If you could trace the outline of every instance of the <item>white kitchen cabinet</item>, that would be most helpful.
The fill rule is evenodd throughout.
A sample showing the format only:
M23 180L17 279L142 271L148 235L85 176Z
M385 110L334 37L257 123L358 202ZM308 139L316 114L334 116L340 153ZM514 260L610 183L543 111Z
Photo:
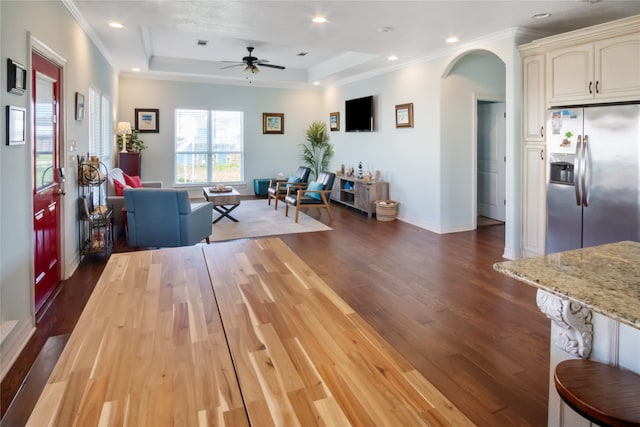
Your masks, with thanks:
M523 201L522 205L523 221L523 253L524 257L528 257L544 255L545 251L546 219L546 157L545 145L541 143L539 144L525 144L523 152Z
M596 83L596 94L598 98L605 98L619 100L637 100L640 96L640 33L638 33L595 42L594 55Z
M549 105L561 105L625 101L638 99L640 95L640 32L601 40L559 48L549 51L546 55L548 84L547 89L547 94Z
M548 98L551 105L557 105L571 103L578 101L589 101L593 99L593 75L594 71L593 62L593 43L585 44L558 49L548 52L546 56L547 62L547 74L549 78L548 93Z
M545 125L546 117L545 94L545 58L543 54L539 54L523 58L523 97L524 107L523 109L524 131L523 135L526 142L545 142Z

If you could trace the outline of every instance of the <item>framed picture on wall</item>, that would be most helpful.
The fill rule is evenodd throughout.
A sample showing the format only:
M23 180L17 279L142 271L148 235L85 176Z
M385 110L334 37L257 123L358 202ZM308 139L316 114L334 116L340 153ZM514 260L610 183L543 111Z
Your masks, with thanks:
M396 124L396 128L409 127L413 127L413 103L408 103L406 104L395 105Z
M6 106L6 133L7 137L6 141L6 145L22 145L26 143L26 129L25 125L26 117L26 109L12 106Z
M330 130L333 131L339 131L340 129L340 113L338 112L332 112L334 113L330 113L330 117L329 121L330 125Z
M284 134L284 113L263 113L263 134Z
M75 120L80 121L82 121L84 116L84 107L85 103L84 99L84 95L78 92L76 92L75 97L76 108L75 113Z
M26 88L26 68L21 64L12 60L13 59L7 59L7 91L16 94L21 95L25 92Z
M150 109L137 108L135 111L135 128L141 133L159 133L159 109Z

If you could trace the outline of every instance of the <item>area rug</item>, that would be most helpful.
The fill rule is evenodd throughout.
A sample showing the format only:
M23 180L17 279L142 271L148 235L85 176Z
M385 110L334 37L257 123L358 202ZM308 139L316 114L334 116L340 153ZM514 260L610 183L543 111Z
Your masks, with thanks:
M234 222L227 218L223 218L213 226L212 241L223 241L256 237L289 234L332 230L332 228L312 218L301 211L299 215L299 222L295 223L295 208L289 208L289 217L285 217L285 206L279 203L278 211L274 209L274 202L269 206L266 199L244 201L230 214L240 222ZM329 217L323 211L323 216ZM214 216L218 214L214 210Z

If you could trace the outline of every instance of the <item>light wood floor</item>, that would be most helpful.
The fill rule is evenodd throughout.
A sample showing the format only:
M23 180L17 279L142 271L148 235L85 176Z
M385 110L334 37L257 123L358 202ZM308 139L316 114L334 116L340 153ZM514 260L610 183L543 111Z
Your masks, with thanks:
M502 226L484 227L474 232L437 235L398 221L380 222L339 207L334 207L333 231L282 236L282 240L367 322L468 417L479 426L546 425L549 322L535 306L535 290L494 272L490 265L500 260L503 248L504 230ZM45 317L38 327L42 335L55 335L59 329L52 327L71 310L82 310L69 302L85 291L87 278L76 277L66 282L50 309L57 316ZM36 334L26 351L2 383L3 413L43 344L44 338ZM83 265L77 273L94 277L96 267ZM64 316L56 305L66 308ZM319 219L328 222L325 212ZM310 214L317 217L317 213L311 209Z

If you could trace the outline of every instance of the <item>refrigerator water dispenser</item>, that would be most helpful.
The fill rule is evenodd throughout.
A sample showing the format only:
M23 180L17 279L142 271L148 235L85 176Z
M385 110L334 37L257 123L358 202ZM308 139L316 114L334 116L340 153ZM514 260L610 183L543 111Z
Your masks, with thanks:
M549 157L550 171L550 183L555 183L569 185L574 185L574 166L575 154L570 154L550 153Z

